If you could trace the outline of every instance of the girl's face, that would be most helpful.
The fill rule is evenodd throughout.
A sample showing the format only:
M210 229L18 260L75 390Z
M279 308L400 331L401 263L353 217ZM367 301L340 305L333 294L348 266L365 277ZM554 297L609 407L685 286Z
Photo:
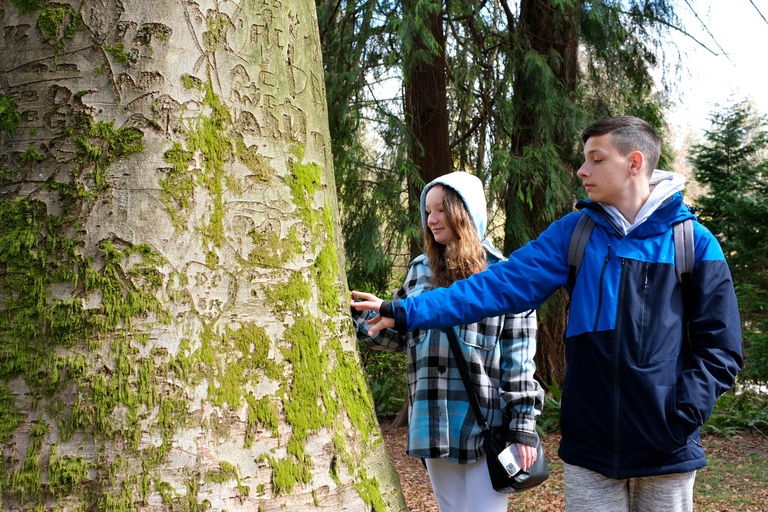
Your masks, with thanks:
M447 218L443 204L443 186L438 184L430 188L427 194L425 202L425 207L427 215L427 224L433 235L436 242L445 245L457 239L454 231Z

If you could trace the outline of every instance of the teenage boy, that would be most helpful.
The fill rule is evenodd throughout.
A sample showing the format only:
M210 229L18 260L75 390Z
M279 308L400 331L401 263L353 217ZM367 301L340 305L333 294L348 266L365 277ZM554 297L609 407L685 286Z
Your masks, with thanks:
M718 242L692 215L682 200L683 176L654 170L660 154L660 139L649 124L635 117L618 117L594 123L583 132L585 162L578 172L590 200L577 202L579 210L555 222L536 239L512 254L508 260L450 286L392 303L352 302L354 308L380 310L370 334L390 326L402 331L451 327L510 312L515 313L537 307L560 286L568 287L569 266L568 251L572 234L582 214L591 217L596 225L587 242L581 266L573 286L566 338L567 371L562 393L560 458L564 461L566 511L692 511L695 474L706 462L698 428L709 418L718 396L732 386L742 363L740 321L731 276ZM684 295L676 276L673 224L693 218L695 267Z

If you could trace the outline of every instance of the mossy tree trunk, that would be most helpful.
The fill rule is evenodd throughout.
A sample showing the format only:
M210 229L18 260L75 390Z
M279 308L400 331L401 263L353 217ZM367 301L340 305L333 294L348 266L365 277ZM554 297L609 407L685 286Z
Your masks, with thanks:
M397 510L405 507L381 437L369 392L358 363L347 309L321 59L313 1L105 0L89 1L10 0L2 3L0 106L0 501L3 509L126 510Z

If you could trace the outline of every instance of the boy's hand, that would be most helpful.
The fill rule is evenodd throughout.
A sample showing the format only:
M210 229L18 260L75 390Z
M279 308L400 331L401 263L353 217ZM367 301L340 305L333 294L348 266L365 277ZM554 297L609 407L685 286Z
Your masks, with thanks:
M351 291L352 299L350 303L351 307L358 311L367 310L372 310L379 311L383 300L372 294L355 291ZM368 336L373 336L381 330L394 327L394 319L382 317L380 314L365 323L373 324L371 328L368 332Z

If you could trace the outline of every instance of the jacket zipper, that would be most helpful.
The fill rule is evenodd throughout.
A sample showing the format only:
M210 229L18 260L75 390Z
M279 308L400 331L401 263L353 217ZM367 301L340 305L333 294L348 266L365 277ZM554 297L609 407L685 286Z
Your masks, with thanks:
M644 351L643 341L644 337L644 318L646 302L646 296L648 281L649 262L643 262L643 288L641 300L641 310L639 327L638 346L637 360L639 364L646 364L643 357Z
M624 268L626 260L622 257L621 262L622 267L620 275L620 281L619 285L616 323L613 335L613 384L614 434L614 453L613 478L616 478L620 461L621 449L620 422L620 406L621 402L620 383L620 366L619 333L621 329L623 321L623 291L625 287L625 275Z
M597 331L601 308L603 295L603 285L604 277L606 270L610 257L610 244L607 245L608 252L605 258L603 266L601 272L599 283L599 295L597 309L593 331Z

